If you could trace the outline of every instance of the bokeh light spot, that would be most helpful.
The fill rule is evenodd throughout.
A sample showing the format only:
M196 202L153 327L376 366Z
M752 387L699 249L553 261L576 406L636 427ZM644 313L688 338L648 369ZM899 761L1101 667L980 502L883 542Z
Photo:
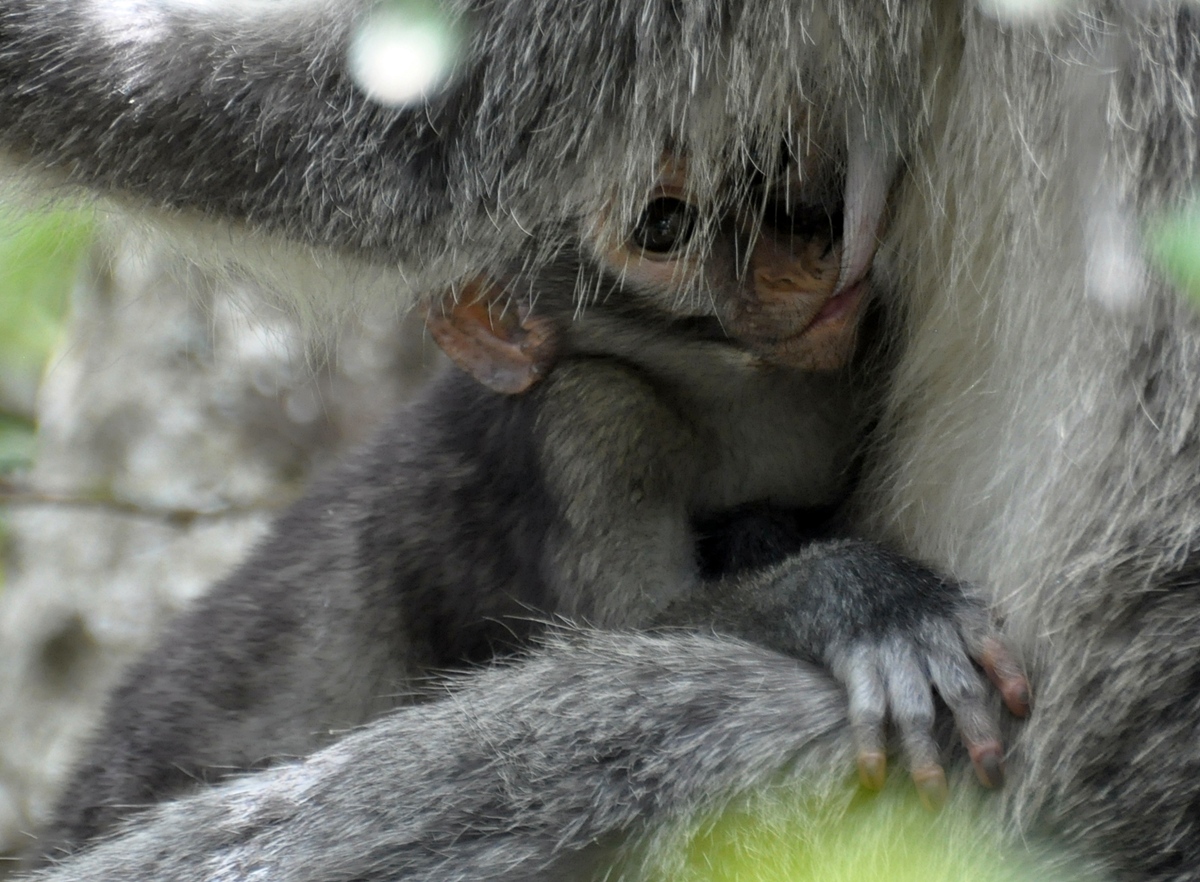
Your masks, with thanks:
M1193 204L1151 225L1147 233L1147 245L1158 267L1199 306L1200 304L1200 204Z
M379 5L359 27L352 39L348 58L351 75L358 86L372 99L387 106L403 106L424 100L445 82L456 62L461 42L455 24L439 6L417 0L392 0Z
M979 8L986 14L1001 21L1016 23L1026 22L1053 16L1064 10L1069 4L1064 0L979 0Z

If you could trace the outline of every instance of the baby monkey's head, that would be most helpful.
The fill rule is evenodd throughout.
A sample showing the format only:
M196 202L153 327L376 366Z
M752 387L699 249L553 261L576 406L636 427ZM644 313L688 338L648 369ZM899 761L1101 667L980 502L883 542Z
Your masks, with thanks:
M431 334L454 361L490 388L510 394L526 391L546 375L558 359L580 349L579 322L641 322L690 339L702 338L742 349L766 365L809 371L833 371L845 366L853 354L868 289L865 266L855 278L843 279L842 186L814 180L809 165L789 154L779 171L768 176L752 165L746 175L715 194L697 193L689 184L686 160L675 155L665 158L658 178L632 213L610 205L583 220L549 259L523 258L500 272L483 274L447 293L427 314Z

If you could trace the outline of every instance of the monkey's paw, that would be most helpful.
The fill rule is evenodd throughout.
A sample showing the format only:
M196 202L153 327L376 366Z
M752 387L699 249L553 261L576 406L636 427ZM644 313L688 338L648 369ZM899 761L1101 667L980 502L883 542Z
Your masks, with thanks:
M935 689L952 713L980 781L989 788L1002 784L1003 758L998 709L984 675L992 681L1011 713L1022 718L1029 713L1031 688L982 603L968 593L964 585L871 542L852 539L815 543L762 579L786 622L778 622L796 643L793 650L814 652L848 690L850 719L862 782L872 790L882 787L886 772L886 727L889 720L899 734L921 799L933 808L945 801L948 790L934 735Z
M993 788L1003 783L1003 750L996 707L980 668L1000 693L1009 711L1020 718L1029 714L1032 690L1016 661L995 630L985 609L956 583L938 578L939 597L927 596L898 615L893 608L887 625L852 629L858 633L841 635L827 645L826 662L848 690L850 719L862 783L870 789L882 788L886 773L885 728L889 718L900 737L921 800L931 808L938 808L947 798L946 779L933 733L935 709L932 693L935 689L952 713L981 784Z

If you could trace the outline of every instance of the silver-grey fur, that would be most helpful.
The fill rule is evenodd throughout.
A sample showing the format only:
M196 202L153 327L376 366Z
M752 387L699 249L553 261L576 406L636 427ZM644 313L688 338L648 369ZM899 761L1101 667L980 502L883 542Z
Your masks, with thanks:
M835 734L846 722L841 694L818 669L737 641L697 635L582 634L558 640L516 666L495 668L469 677L465 689L446 699L400 711L303 761L247 777L154 810L127 835L99 845L47 875L62 882L119 878L174 880L256 879L321 880L394 879L431 880L563 880L591 878L597 866L639 861L639 836L650 820L721 793L727 798L771 783L787 770L794 780L817 779L833 765L847 769L851 753Z
M657 307L672 291L641 292L571 251L514 286L537 300L531 315L554 325L558 360L542 383L522 395L498 395L457 370L445 374L364 451L318 484L283 516L255 553L169 627L160 645L127 671L36 847L52 859L82 847L139 809L224 777L313 751L344 731L411 701L432 672L524 645L540 626L531 617L558 616L604 628L702 627L826 664L849 689L857 745L881 759L889 712L926 798L941 799L944 786L934 734L933 684L951 710L989 785L1000 779L1000 736L995 704L971 661L1000 651L982 607L955 582L860 539L815 542L784 512L838 501L858 424L853 385L845 372L818 373L762 362L712 320ZM696 523L751 504L776 509L774 524L759 515L752 526L774 528L780 538L759 537L760 551L706 570L698 564ZM737 281L731 260L727 272L707 272L717 303ZM599 292L596 303L578 314L576 284Z
M685 134L700 166L719 166L729 142L775 139L801 73L817 72L816 103L868 121L907 158L886 247L875 271L894 278L906 309L901 351L861 490L859 524L983 587L1007 614L1007 629L1031 665L1041 704L1010 754L1010 780L995 814L1017 834L1050 834L1101 857L1125 878L1195 879L1200 865L1199 653L1200 431L1200 325L1191 307L1145 269L1140 239L1121 234L1180 204L1197 185L1200 148L1194 104L1200 75L1200 23L1193 7L1183 2L1066 4L1056 17L1025 23L997 21L970 3L947 0L888 4L845 2L802 4L760 0L743 4L729 29L705 18L722 4L519 4L560 26L519 30L521 52L476 40L510 62L464 105L466 126L445 130L455 158L435 174L402 160L385 172L412 175L446 199L417 225L387 197L346 207L354 220L328 222L335 199L362 190L324 174L318 160L301 177L319 210L247 211L245 206L214 204L292 234L418 261L459 250L475 235L502 249L523 217L577 212L615 177L636 194L650 176L644 164L666 134ZM78 81L42 93L18 18L0 24L0 99L4 143L50 162L66 160L80 183L139 187L128 156L63 155L76 119L61 100L81 88ZM77 68L106 96L125 54L105 66ZM276 152L253 119L236 140L249 154ZM539 54L577 16L608 17ZM705 114L684 115L697 82L712 90ZM141 189L159 202L180 188L172 178ZM45 50L61 63L97 46L78 35L79 51ZM506 29L487 18L478 34L499 37ZM281 121L300 106L293 98L277 102ZM525 23L515 5L488 8ZM27 16L27 4L7 1L0 8ZM147 145L129 141L131 155L155 155ZM1128 259L1104 270L1113 252Z
M125 7L119 15L101 2L7 0L0 9L0 149L29 168L46 167L58 179L133 198L146 206L244 222L249 228L351 253L403 271L414 291L426 291L468 269L508 255L545 219L593 216L615 199L617 227L626 227L658 174L660 157L669 141L688 152L690 174L701 193L727 179L729 162L776 155L785 136L834 153L852 149L855 201L847 210L859 244L847 252L862 272L896 151L909 143L910 122L921 118L922 38L932 26L932 11L916 4L896 20L870 2L824 5L653 2L631 6L455 0L442 5L470 34L453 77L427 103L401 109L379 108L353 86L345 67L348 40L370 6L363 0L323 0L234 6L219 13L182 3Z
M1009 756L1018 771L1003 795L1004 816L1023 830L1052 831L1107 858L1122 876L1188 880L1200 872L1200 817L1195 786L1200 765L1196 587L1200 576L1200 429L1196 378L1200 375L1200 324L1194 306L1148 269L1142 236L1107 243L1089 222L1100 212L1125 219L1133 230L1151 231L1160 214L1181 207L1199 183L1200 142L1193 108L1200 77L1200 17L1188 3L1083 6L1053 25L1005 29L977 14L965 15L954 75L941 80L930 96L944 114L913 158L893 223L894 278L905 292L908 340L892 384L858 509L870 530L981 585L1008 615L1007 632L1024 650L1040 707ZM1096 273L1116 245L1128 254L1118 273Z

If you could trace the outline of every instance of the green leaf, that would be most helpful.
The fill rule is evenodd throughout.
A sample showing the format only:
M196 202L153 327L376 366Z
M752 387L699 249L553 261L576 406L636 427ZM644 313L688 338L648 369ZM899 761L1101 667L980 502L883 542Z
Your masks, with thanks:
M1192 205L1151 225L1147 240L1152 257L1162 271L1200 307L1200 206Z
M35 426L28 421L0 413L0 477L16 470L26 468L32 463L36 440Z
M0 226L0 371L13 368L40 371L58 336L80 260L92 240L92 226L87 213L61 210L9 218Z

